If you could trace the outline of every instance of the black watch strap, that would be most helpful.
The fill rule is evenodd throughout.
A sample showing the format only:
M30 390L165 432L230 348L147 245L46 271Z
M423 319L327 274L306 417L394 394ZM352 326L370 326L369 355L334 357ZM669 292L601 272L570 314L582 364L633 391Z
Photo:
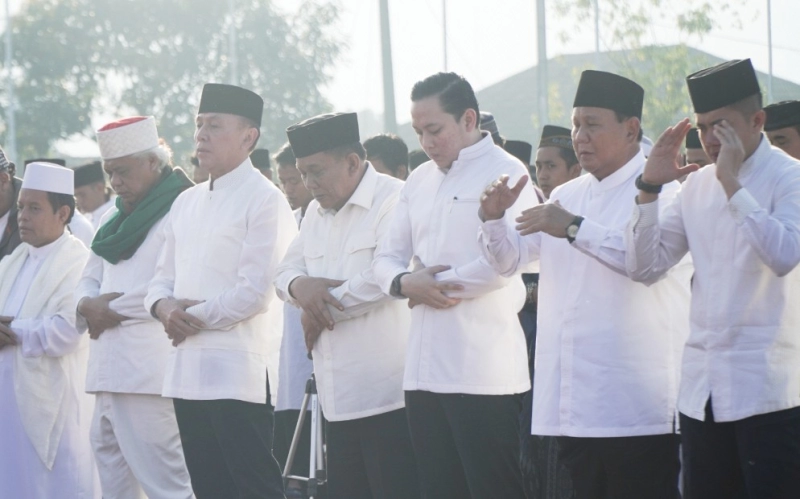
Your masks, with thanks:
M572 244L575 240L575 236L577 235L577 231L580 227L585 217L580 216L576 216L567 228L566 238L569 244ZM575 232L573 236L570 235L570 228L575 226Z
M661 192L663 185L656 185L647 183L642 180L642 174L636 177L635 186L641 191L653 194L658 194Z
M404 295L402 295L400 281L403 276L411 273L409 272L404 272L399 274L392 280L390 288L390 295L399 298L404 298Z

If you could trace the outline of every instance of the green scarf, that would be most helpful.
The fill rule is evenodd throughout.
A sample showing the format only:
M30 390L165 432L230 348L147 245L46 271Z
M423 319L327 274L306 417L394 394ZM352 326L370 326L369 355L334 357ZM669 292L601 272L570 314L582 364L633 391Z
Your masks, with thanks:
M145 239L151 227L159 221L164 215L168 213L174 201L180 193L194 184L180 168L166 169L159 181L138 204L131 213L125 214L122 208L122 199L118 197L116 201L117 212L98 230L91 245L92 251L107 261L112 264L131 258Z

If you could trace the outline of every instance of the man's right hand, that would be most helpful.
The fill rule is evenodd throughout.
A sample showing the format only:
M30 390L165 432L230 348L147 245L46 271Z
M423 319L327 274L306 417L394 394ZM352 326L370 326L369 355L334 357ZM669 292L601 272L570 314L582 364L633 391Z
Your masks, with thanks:
M123 321L130 318L113 311L108 304L113 300L121 297L124 293L107 293L94 298L84 297L78 304L77 311L86 319L88 326L88 332L91 339L98 339L101 334L106 330L117 326Z
M423 304L438 309L445 309L456 305L462 301L460 299L448 297L445 293L447 291L460 291L464 289L462 285L450 283L443 283L436 280L435 275L439 273L450 269L450 266L436 265L418 270L409 274L403 275L400 280L400 290L401 294L409 299L409 308L419 304Z
M190 307L202 303L202 301L183 299L165 298L160 300L156 303L155 310L156 315L162 323L169 338L173 340L173 346L176 346L188 337L198 333L200 329L204 329L206 326L201 320L185 311Z
M681 160L680 149L684 142L686 135L691 128L691 124L688 119L684 119L675 125L666 129L656 141L647 160L642 176L642 182L653 185L665 185L699 169L699 165L693 164L684 166Z
M513 187L508 187L509 175L503 174L486 188L480 198L480 209L479 216L484 221L501 219L504 215L506 210L514 205L528 180L528 175L523 175Z
M315 322L320 326L333 330L335 322L328 308L328 304L342 311L344 306L330 293L330 289L340 286L346 281L316 277L301 276L293 280L289 286L289 292L303 311Z

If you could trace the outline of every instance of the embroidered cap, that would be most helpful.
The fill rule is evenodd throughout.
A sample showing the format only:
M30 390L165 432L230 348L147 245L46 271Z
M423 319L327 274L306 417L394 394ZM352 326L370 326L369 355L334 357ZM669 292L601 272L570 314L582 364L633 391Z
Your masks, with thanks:
M107 124L100 128L96 134L102 160L109 160L127 156L149 150L159 145L159 139L154 116L134 116L115 121Z

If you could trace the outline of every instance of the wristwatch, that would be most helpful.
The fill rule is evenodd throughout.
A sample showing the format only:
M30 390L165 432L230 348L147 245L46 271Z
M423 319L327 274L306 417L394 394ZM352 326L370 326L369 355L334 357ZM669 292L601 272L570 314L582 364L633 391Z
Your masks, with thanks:
M643 181L641 173L635 180L635 184L636 188L644 192L655 194L659 194L661 191L663 186L661 185L650 184Z
M404 272L399 274L392 280L390 288L390 295L399 298L404 298L401 292L401 286L400 281L403 276L411 273L409 272Z
M571 244L574 242L581 224L584 218L580 216L576 216L572 221L568 227L567 225L566 232L566 237L567 241Z

